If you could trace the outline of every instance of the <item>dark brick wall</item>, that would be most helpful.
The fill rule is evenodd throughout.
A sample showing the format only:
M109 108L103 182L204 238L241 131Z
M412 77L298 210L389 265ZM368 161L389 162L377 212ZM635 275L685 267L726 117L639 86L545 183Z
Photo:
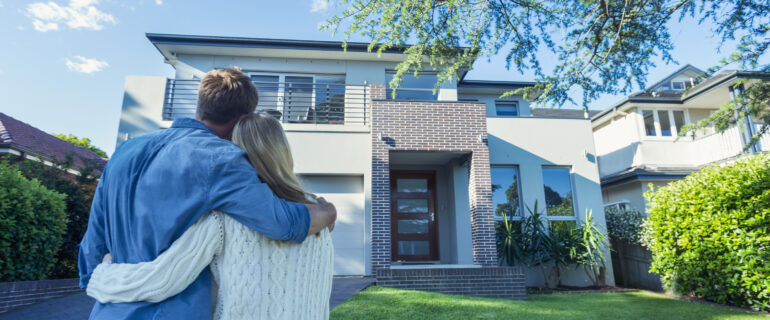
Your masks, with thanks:
M372 211L371 230L372 240L371 261L373 273L390 266L391 258L389 151L428 151L461 152L470 154L469 192L474 264L484 266L493 266L497 265L489 163L489 153L487 145L486 111L484 103L429 101L417 101L385 100L385 85L374 83L371 87L372 163Z
M61 279L57 280L26 281L18 282L6 282L0 283L0 314L11 309L35 303L44 300L79 292L83 291L78 286L78 279Z
M482 268L453 268L431 269L381 269L377 271L377 285L385 287L429 291L452 294L515 299L526 299L525 277L522 269L517 267L484 267Z

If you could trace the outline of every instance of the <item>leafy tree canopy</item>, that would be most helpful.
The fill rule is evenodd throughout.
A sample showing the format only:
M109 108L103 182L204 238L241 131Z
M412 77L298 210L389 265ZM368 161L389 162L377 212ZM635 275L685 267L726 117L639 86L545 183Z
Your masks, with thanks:
M102 150L96 146L92 145L90 138L79 138L76 136L71 134L67 135L61 134L54 134L54 136L70 143L74 145L82 147L87 149L104 158L108 157L106 153Z
M338 0L344 11L329 19L322 29L344 30L346 37L361 36L371 39L369 49L380 53L389 48L406 47L407 59L398 65L396 75L390 83L390 87L398 87L404 74L417 74L427 66L438 71L439 83L456 79L458 71L469 68L479 56L491 57L500 53L505 53L506 67L523 72L530 69L535 74L537 85L508 92L504 95L520 94L540 105L560 106L568 102L575 103L569 92L581 88L583 107L604 94L628 93L636 85L644 87L649 69L654 66L653 57L660 57L664 63L675 62L669 53L674 48L668 22L692 17L700 23L708 22L715 26L713 32L724 41L737 40L738 47L708 72L713 73L729 64L744 69L769 72L766 53L770 40L770 0L743 0L729 1L707 0L549 0ZM736 124L747 114L752 114L758 120L770 123L770 83L762 81L747 85L743 99L727 105L698 127L716 123L717 129ZM557 62L551 71L544 70L539 59L543 56L550 56ZM758 133L769 130L766 124ZM682 132L695 130L691 126Z

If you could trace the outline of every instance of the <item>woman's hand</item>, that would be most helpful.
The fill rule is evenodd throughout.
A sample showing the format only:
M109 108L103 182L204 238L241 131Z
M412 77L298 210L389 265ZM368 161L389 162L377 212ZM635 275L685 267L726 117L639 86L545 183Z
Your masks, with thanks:
M112 261L112 257L111 253L107 253L103 258L102 263L111 263Z
M325 200L325 198L321 197L317 197L316 200L318 204L325 204L333 206L334 205ZM328 225L329 232L333 231L336 222L336 218L334 222L333 220L329 226Z

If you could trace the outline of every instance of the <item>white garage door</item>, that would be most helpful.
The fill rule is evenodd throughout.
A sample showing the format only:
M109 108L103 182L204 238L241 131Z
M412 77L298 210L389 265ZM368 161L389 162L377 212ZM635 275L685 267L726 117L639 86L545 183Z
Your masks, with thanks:
M365 243L365 224L363 176L302 175L301 178L303 185L308 191L325 198L330 202L334 203L338 212L338 216L334 231L332 233L335 253L334 271L335 275L364 275L366 259L364 247Z

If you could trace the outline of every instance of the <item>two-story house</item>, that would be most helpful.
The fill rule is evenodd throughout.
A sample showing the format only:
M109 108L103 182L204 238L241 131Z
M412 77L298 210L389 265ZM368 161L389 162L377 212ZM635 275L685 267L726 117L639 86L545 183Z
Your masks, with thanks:
M759 78L768 78L768 74L739 71L724 71L707 78L702 70L686 65L643 91L635 93L593 117L592 122L600 170L603 199L605 206L645 211L646 201L643 196L650 186L659 187L682 178L704 166L734 159L746 153L755 153L770 150L770 136L764 135L758 144L744 152L744 148L759 126L749 117L744 119L743 128L736 126L723 133L715 133L713 129L700 130L695 137L678 137L681 128L685 125L697 122L708 117L742 91L739 81L753 81Z
M260 94L258 109L271 112L280 117L292 147L296 170L307 188L335 203L340 214L332 236L335 248L335 275L376 275L378 284L470 294L522 297L524 281L530 286L544 283L539 271L499 267L496 251L494 223L502 209L521 217L537 201L546 211L549 224L570 224L584 218L586 210L592 210L597 222L604 225L599 173L590 119L569 110L531 113L528 101L519 96L501 99L500 95L507 90L534 85L528 82L466 80L467 69L458 74L459 81L445 83L434 92L436 74L426 70L417 77L408 75L394 95L386 86L394 74L394 67L405 58L402 49L391 49L379 55L367 51L367 43L349 43L346 52L338 42L150 34L146 35L175 72L174 78L127 76L117 143L168 126L174 118L194 116L198 84L205 73L215 68L238 67L251 76ZM565 285L589 285L581 271L569 270L563 279ZM612 283L612 271L609 265L607 279Z

